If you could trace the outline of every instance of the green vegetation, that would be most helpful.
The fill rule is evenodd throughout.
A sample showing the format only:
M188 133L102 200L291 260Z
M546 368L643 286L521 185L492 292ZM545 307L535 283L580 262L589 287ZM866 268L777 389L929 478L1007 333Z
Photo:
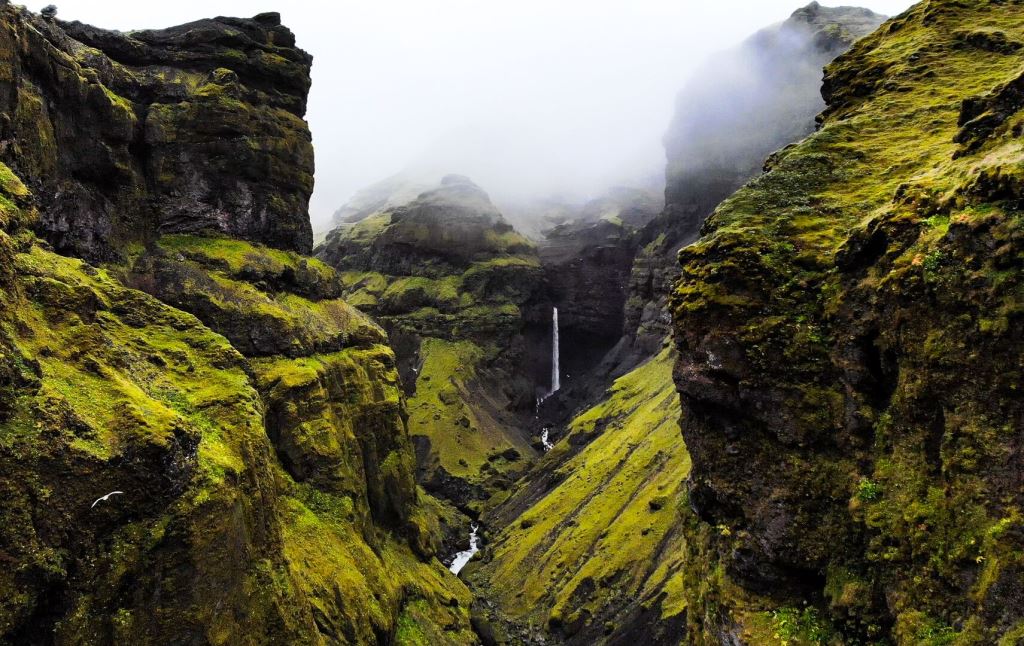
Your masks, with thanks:
M662 619L682 614L687 606L682 587L684 562L685 529L682 520L689 458L679 431L679 402L670 376L674 355L668 349L617 381L603 401L573 419L568 437L559 441L543 460L555 466L556 486L546 492L512 524L490 540L483 566L469 565L469 577L499 603L503 613L513 618L551 625L558 630L578 632L591 625L601 627L637 604L659 604ZM586 446L573 456L573 447L585 442ZM524 490L528 483L522 482L512 490Z
M992 537L1002 522L1018 528L1021 497L1010 493L998 464L1011 453L1020 415L1019 340L1012 337L1024 311L1020 239L1021 147L1017 137L1024 119L1006 97L1021 75L1020 60L993 42L1024 42L1024 13L1001 2L925 2L861 41L826 70L827 108L820 131L776 156L770 171L725 201L705 225L703 239L682 251L683 279L672 300L683 372L720 383L707 366L706 338L710 331L740 357L719 368L744 392L742 404L729 394L713 404L736 416L727 423L767 431L725 445L721 419L690 419L683 429L687 438L703 442L710 456L700 475L717 494L717 507L735 548L750 549L764 561L826 573L829 608L817 608L814 615L837 625L847 641L889 639L902 644L997 643L1021 620L1017 611L992 619L1014 603L995 587L1018 577L1024 558L1019 540ZM720 613L741 615L760 604L777 621L778 601L738 600L719 582ZM762 500L769 494L787 531L774 535ZM699 399L707 393L683 384L684 393ZM998 39L962 34L1001 33Z
M488 357L481 347L470 341L451 341L429 338L424 340L420 350L423 362L417 378L415 395L408 402L410 434L426 436L430 441L432 456L448 473L477 483L489 473L502 472L515 465L513 461L493 459L511 448L525 456L533 452L524 438L509 434L500 417L501 406L496 395L481 392L475 385L478 369Z
M537 301L544 275L533 245L507 225L484 192L464 179L452 178L452 182L423 193L406 205L374 213L354 223L343 224L327 235L325 242L317 248L318 256L339 269L346 301L375 318L389 332L411 394L409 404L409 429L421 444L421 479L431 491L463 507L480 505L482 499L506 486L524 470L535 453L523 429L527 422L524 403L534 401L534 384L519 372L524 324L523 306Z
M862 502L872 502L877 500L881 497L882 491L880 485L864 477L858 484L856 495L857 499Z
M292 252L279 250L223 236L210 236L168 235L160 238L159 246L168 252L181 254L205 266L224 270L229 276L248 279L280 277L290 272L314 283L329 283L335 280L334 272L321 261Z
M255 633L276 641L366 643L382 635L422 634L432 644L469 644L468 591L432 557L440 541L434 528L414 547L388 528L413 512L429 525L431 516L416 506L412 457L401 419L401 395L390 349L369 339L327 355L246 359L225 339L193 316L123 284L124 267L103 269L49 252L28 237L12 263L14 286L4 283L0 336L0 387L5 388L0 420L0 490L6 498L0 532L5 557L20 565L0 574L0 631L26 623L43 603L39 581L59 581L74 605L55 625L59 642L111 633L124 642L171 641L189 632L211 643L231 643ZM297 327L324 324L324 313L345 305L339 300L310 300L284 291L271 296L240 278L259 275L262 287L275 282L314 295L311 285L335 280L332 272L300 257L224 239L176 237L160 242L161 252L189 257L190 279L222 280L253 303L280 303ZM28 193L4 166L3 191L20 199ZM357 313L345 325L337 315L330 319L341 329L357 330L368 323ZM165 296L151 274L128 273L159 296ZM121 590L136 584L162 593L125 598ZM95 498L117 488L126 494L90 509ZM234 300L236 311L259 319L259 309ZM146 254L139 254L135 271L149 267ZM86 553L72 545L109 545ZM223 321L198 308L213 325ZM299 482L297 463L309 467Z

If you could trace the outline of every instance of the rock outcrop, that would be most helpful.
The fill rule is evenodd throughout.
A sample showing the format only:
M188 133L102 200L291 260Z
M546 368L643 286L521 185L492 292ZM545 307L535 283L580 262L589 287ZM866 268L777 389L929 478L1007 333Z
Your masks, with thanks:
M210 230L284 249L309 253L313 244L307 209L313 186L313 155L310 134L303 119L312 57L296 47L294 37L274 13L248 19L218 18L158 31L112 32L85 25L45 19L7 5L0 45L4 88L1 94L0 159L24 179L36 197L39 214L37 229L57 250L99 261L120 257L128 244L148 241L162 233L191 233Z
M706 223L700 240L680 253L683 273L672 299L678 360L675 375L683 406L683 433L693 461L689 499L702 520L721 529L708 537L709 580L716 593L690 608L711 620L699 628L705 637L777 629L780 617L827 640L981 644L1016 643L1024 633L1022 489L1024 402L1020 394L1022 367L1022 185L1020 88L1021 58L1011 43L1024 42L1024 9L1018 2L930 0L889 22L827 68L824 93L828 103L817 134L770 157L765 174L726 200ZM773 602L752 603L747 595L771 592ZM801 608L806 599L821 599L816 608Z
M0 11L0 490L0 642L21 644L325 643L472 643L468 590L435 559L443 539L434 503L416 488L414 452L395 358L382 329L340 298L344 286L333 269L300 254L311 247L306 203L312 186L310 136L302 119L310 61L273 14L246 20L220 18L162 31L120 34L43 18L3 2Z
M360 190L344 205L335 212L332 217L331 230L341 225L356 223L376 213L392 209L407 204L432 187L418 180L414 176L399 173Z
M679 94L675 114L664 139L667 160L664 214L646 226L640 237L638 253L632 269L626 313L626 334L641 352L654 353L671 330L666 300L678 272L675 254L682 247L697 239L701 224L720 202L761 172L767 155L812 133L816 115L824 106L820 96L822 67L851 46L855 40L873 31L885 18L864 9L848 7L828 8L813 2L779 25L758 32L735 50L723 54L710 61Z
M658 216L663 205L659 197L647 190L621 187L609 191L606 195L586 203L574 219L545 230L539 248L552 302L559 308L566 370L569 374L582 377L597 365L601 357L617 343L622 335L631 268L638 248L638 230Z
M465 177L451 175L404 205L380 211L334 230L317 249L317 257L341 271L349 301L379 321L388 330L410 398L410 430L417 445L421 481L427 489L467 510L524 468L528 458L535 454L528 425L539 385L534 374L544 375L549 344L541 349L551 311L543 306L543 276L534 245L518 234L504 219L485 192Z

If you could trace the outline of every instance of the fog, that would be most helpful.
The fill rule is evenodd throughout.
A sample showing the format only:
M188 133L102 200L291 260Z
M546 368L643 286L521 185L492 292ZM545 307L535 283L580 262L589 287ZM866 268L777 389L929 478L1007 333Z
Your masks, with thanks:
M716 52L732 47L759 29L782 20L805 2L788 0L558 0L347 0L333 4L308 0L181 0L171 3L141 3L136 0L60 0L58 17L121 30L164 27L214 15L248 16L265 11L281 11L284 23L296 33L299 45L314 55L313 86L307 115L316 147L316 190L310 207L315 229L324 227L334 211L359 189L408 168L431 174L460 173L470 176L500 202L557 193L583 199L615 184L644 182L664 173L665 157L661 141L671 119L676 95L697 68ZM860 5L893 16L913 4L907 0L866 0ZM31 2L27 6L37 11L47 2Z

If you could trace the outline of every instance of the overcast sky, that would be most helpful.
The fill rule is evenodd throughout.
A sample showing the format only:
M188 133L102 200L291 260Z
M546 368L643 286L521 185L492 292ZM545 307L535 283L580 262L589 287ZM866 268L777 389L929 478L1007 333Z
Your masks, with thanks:
M660 140L670 118L674 97L695 65L760 28L785 19L803 0L386 0L178 0L174 2L140 2L136 0L56 0L60 18L121 30L164 27L214 15L250 16L265 11L281 11L284 23L296 33L299 45L315 56L308 116L316 149L316 189L310 210L315 225L324 222L357 189L414 165L467 174L499 198L557 191L584 197L612 184L662 172L664 158ZM862 5L891 16L913 4L908 0L863 0ZM28 2L35 11L50 2Z

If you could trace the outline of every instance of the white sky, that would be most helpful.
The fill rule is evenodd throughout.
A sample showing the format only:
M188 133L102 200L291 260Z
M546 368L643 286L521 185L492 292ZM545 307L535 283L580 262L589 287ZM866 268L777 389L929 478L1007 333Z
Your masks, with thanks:
M131 0L55 0L61 20L79 20L111 29L159 28L216 15L250 16L265 11L281 11L284 24L297 34L298 45L315 55L308 115L316 147L317 179L311 210L314 226L325 221L356 189L428 159L441 171L467 174L497 196L528 196L556 190L581 195L596 193L610 184L664 171L661 137L669 121L675 96L694 66L718 50L728 48L760 28L782 20L809 0L418 0L182 0L162 2ZM847 0L891 16L911 6L911 0ZM36 11L50 2L27 2Z

